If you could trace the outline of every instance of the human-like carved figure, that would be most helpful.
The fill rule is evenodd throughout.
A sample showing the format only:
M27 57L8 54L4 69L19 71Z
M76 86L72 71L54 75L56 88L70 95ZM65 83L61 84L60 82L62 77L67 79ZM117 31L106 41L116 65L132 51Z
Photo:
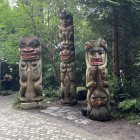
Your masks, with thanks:
M61 101L63 104L67 104L72 105L76 103L77 102L76 98L76 94L75 79L75 65L74 61L75 55L74 49L75 49L73 45L62 45L60 48L60 58L62 62L61 61L60 68L60 73L61 89Z
M59 35L61 42L61 44L73 44L74 40L74 32L73 23L73 19L72 15L68 13L64 10L64 12L63 10L60 14L60 20L59 31Z
M20 101L23 102L29 102L40 101L43 99L42 96L42 70L41 53L41 47L40 42L38 38L39 37L34 36L32 37L22 37L20 40L19 46L20 46L19 50L20 54L19 73L20 79Z
M59 30L60 44L60 57L61 61L60 68L60 77L61 85L60 89L61 95L61 102L64 104L72 105L76 103L77 102L76 95L75 77L75 54L74 37L73 20L72 16L69 14L68 14L65 10L60 13L60 23Z
M87 115L92 119L101 121L110 120L111 118L110 112L109 97L108 85L107 76L107 67L106 69L107 63L107 44L105 40L100 38L99 39L86 42L85 48L86 52L86 56L85 54L87 68L86 73L86 85L88 89L87 96Z

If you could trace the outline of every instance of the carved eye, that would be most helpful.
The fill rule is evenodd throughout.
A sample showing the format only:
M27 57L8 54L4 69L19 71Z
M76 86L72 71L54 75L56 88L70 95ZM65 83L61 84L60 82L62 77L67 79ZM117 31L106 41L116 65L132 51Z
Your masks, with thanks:
M65 20L67 20L71 18L69 17L71 16L67 15L65 16Z
M20 41L19 45L21 49L22 48L25 47L27 45L26 42Z
M69 45L71 46L68 46L68 50L73 51L75 50L75 47L73 45Z
M106 97L101 97L101 99L106 99Z
M35 39L33 40L29 43L30 48L31 47L36 48L41 45L40 44L39 40Z
M95 99L94 100L98 98L94 96L91 96L91 99Z
M62 51L66 48L63 46L64 45L60 46L60 51Z
M89 53L92 55L96 54L94 53L96 52L92 49L90 49Z
M99 51L98 54L101 55L103 54L103 51Z

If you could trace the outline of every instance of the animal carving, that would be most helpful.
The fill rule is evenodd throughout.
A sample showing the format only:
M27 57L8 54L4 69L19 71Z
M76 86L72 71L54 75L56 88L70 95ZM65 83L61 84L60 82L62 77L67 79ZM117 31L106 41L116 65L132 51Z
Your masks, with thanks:
M59 35L61 42L61 44L73 44L74 42L74 32L73 23L73 19L72 15L68 14L65 10L61 12L60 15L60 20L59 31Z
M77 102L76 95L75 77L75 53L74 38L73 23L72 16L69 14L68 14L65 10L60 13L60 24L59 29L60 45L60 54L59 52L61 62L60 67L60 77L61 85L60 89L61 97L61 103L64 104L72 105L76 103Z
M108 89L107 72L107 67L106 69L107 63L107 44L105 40L100 38L99 39L86 42L85 47L86 53L85 55L87 68L86 73L86 86L88 90L87 95L87 115L92 119L102 121L109 120L111 119L109 101L109 93Z
M61 88L60 86L61 94L61 101L63 104L67 104L72 105L76 103L76 95L75 78L75 62L74 64L75 57L75 53L74 51L75 49L73 45L63 45L61 46L60 47L60 53L59 53L61 61L62 61L60 65L60 74Z
M76 98L75 83L75 64L73 62L68 64L66 64L62 62L60 65L60 69L61 75L60 73L61 89L61 102L64 104L68 104L72 105L76 103Z
M32 37L22 37L20 40L19 46L20 58L19 68L20 84L20 101L23 102L29 102L40 101L43 99L42 96L42 70L41 53L41 47L40 42L38 38L39 37L34 36Z

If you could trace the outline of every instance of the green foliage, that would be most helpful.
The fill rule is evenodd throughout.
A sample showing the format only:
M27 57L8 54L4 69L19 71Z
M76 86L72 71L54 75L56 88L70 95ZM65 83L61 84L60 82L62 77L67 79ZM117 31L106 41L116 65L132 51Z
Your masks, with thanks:
M136 66L140 66L140 50L137 55L136 61L135 64Z
M124 83L123 90L123 92L127 93L130 97L135 97L136 98L140 97L139 90L140 92L140 79L138 78L134 78L132 79L131 80L131 81L125 79L123 83Z
M127 99L119 103L118 108L122 110L120 111L127 112L137 112L139 110L140 112L140 100L136 99Z
M58 79L54 76L54 72L55 73L51 64L44 64L43 69L44 73L43 74L43 87L45 88L49 88L47 87L51 88L55 88L59 86L59 84ZM58 65L57 70L59 67ZM46 71L48 72L45 72Z
M18 52L18 42L20 37L26 35L36 35L40 37L42 45L43 76L43 85L46 90L52 94L56 92L52 90L59 86L59 66L60 62L59 57L59 52L56 48L57 44L60 42L58 38L59 13L65 6L68 11L72 13L74 20L75 39L76 59L76 85L81 86L85 85L86 64L85 66L85 51L84 46L86 41L90 40L96 37L103 37L107 40L108 44L109 67L109 75L110 91L111 95L118 99L120 94L136 98L139 97L140 86L139 73L139 67L140 59L139 52L140 20L139 15L140 11L139 8L138 1L132 0L120 1L122 0L87 0L89 1L78 0L70 1L72 0L67 0L65 5L63 0L42 0L40 1L36 0L32 1L18 0L17 6L11 8L6 0L0 0L0 45L0 58L6 59L8 63L12 63L14 64L19 61ZM111 46L112 42L112 9L115 7L119 14L119 46L120 68L123 69L125 74L123 78L123 86L122 88L120 80L110 73L112 73L112 50ZM16 69L16 74L18 71Z
M138 99L127 99L123 101L118 104L118 107L122 113L121 117L122 116L124 118L125 118L130 121L134 123L140 123L140 113L139 115L140 109L140 99L136 98Z
M13 103L13 107L17 109L21 108L20 107L20 102L21 104L20 100L20 96L18 91L16 94L16 95L15 99Z
M118 95L121 89L121 85L120 87L121 84L119 79L113 74L111 75L110 75L108 79L109 83L109 86L110 94L116 98L117 98Z
M43 90L43 95L45 100L50 101L54 101L55 99L55 101L59 99L59 93L58 89L55 90L50 87L48 88Z
M125 116L126 119L133 123L135 123L140 124L140 115L132 112L126 115Z

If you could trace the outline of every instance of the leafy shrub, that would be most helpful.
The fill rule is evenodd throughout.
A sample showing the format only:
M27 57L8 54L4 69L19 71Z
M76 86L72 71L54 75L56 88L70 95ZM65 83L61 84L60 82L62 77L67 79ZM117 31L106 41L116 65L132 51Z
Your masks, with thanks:
M109 86L110 96L114 98L116 102L119 102L120 101L121 87L121 82L116 76L112 74L113 75L109 75L108 82L109 82Z
M140 115L132 112L126 115L126 120L127 118L130 122L137 123L139 126L140 122Z
M43 91L43 95L45 99L50 100L54 100L59 99L59 91L54 89L50 87L48 89L44 89Z
M140 78L139 80L136 76L135 78L133 78L129 81L125 79L124 80L123 92L127 93L128 95L134 98L135 98L139 97L140 85Z
M139 112L140 110L140 100L136 99L127 99L123 101L118 104L118 108L122 110L120 111L127 112L125 113L130 112Z

